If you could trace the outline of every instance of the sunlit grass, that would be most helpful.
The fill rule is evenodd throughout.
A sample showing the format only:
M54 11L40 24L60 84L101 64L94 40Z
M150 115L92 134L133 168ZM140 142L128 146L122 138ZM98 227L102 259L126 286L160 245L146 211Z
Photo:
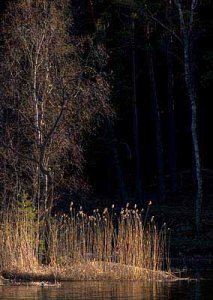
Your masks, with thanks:
M36 212L32 207L24 205L9 210L2 213L0 223L0 267L2 274L13 274L27 279L44 278L54 278L58 280L83 279L135 279L154 280L175 279L170 270L168 246L168 230L165 223L161 228L157 227L152 216L148 222L148 213L138 209L136 205L131 209L128 204L119 212L115 212L114 205L109 209L105 208L102 212L97 209L89 216L81 208L76 212L72 203L69 214L50 216L45 220L40 221Z

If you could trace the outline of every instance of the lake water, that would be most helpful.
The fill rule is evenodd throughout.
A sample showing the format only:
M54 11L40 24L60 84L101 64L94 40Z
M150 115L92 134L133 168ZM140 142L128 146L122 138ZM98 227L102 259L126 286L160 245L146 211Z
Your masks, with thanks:
M197 273L193 276L197 276L199 280L197 281L182 281L170 283L159 283L155 284L151 283L110 281L100 282L93 281L83 282L70 282L64 283L59 287L18 286L0 286L0 299L3 300L47 300L51 299L64 300L72 299L81 300L87 299L92 300L106 299L111 300L123 299L124 300L140 300L144 299L149 300L161 299L184 300L184 299L191 300L205 299L213 300L213 281L212 272L205 272L205 274Z

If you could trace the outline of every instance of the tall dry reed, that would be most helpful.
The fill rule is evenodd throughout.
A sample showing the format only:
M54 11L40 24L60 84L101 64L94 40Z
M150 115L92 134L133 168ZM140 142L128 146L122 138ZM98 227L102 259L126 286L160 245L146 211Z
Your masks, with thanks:
M8 210L1 214L0 223L0 266L1 270L16 270L20 272L28 272L35 273L42 269L51 270L57 278L70 279L127 278L132 279L153 278L157 278L169 270L169 262L167 236L167 228L165 224L159 229L154 221L153 216L149 222L147 220L147 215L137 209L137 207L131 208L128 205L119 212L115 212L113 207L109 211L106 207L101 213L97 208L91 215L85 214L81 207L77 213L71 203L70 214L50 216L44 221L39 221L37 212L25 201L21 206Z

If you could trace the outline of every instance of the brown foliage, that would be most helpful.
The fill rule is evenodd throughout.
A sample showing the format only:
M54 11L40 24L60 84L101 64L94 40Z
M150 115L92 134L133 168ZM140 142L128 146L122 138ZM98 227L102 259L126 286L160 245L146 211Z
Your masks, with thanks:
M51 208L57 193L57 187L75 189L74 178L81 174L84 158L83 151L85 134L90 134L102 118L111 115L112 111L108 103L109 87L103 71L107 58L103 45L94 45L90 37L78 38L74 37L70 28L71 20L68 16L68 0L58 1L41 0L33 1L21 0L16 2L11 2L3 21L3 45L1 67L2 71L1 76L2 85L1 92L1 138L0 153L1 157L0 170L2 179L1 189L4 200L8 197L14 197L24 190L30 194L34 202L45 208Z

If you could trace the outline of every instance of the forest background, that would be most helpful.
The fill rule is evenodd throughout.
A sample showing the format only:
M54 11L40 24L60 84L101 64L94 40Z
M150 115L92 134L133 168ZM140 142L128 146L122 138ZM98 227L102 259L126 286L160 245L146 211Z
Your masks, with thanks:
M158 223L167 222L172 232L172 248L175 255L210 254L213 248L212 239L212 199L213 162L211 136L212 131L211 92L213 76L212 19L212 1L192 1L96 0L51 1L47 0L30 1L24 0L19 1L1 0L1 38L0 137L0 179L1 211L27 196L39 210L41 216L58 211L68 211L72 201L78 207L82 206L88 211L114 204L119 209L128 203L146 207L152 201L151 214L155 215Z

